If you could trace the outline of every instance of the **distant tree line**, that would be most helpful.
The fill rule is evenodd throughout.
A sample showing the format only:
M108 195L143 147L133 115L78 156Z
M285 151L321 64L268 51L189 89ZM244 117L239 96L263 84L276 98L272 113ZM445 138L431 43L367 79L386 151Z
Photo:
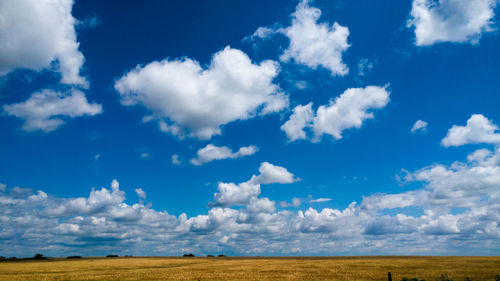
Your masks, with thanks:
M182 256L186 257L195 257L195 255L191 253L187 253ZM219 254L218 257L226 257L225 255L221 254ZM214 255L208 254L207 257L215 257Z

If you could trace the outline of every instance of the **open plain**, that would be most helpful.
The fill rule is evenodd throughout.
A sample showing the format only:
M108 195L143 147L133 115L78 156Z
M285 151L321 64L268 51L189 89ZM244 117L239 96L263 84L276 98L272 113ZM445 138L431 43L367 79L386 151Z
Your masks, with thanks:
M449 278L455 281L469 277L473 280L495 280L495 276L500 273L500 257L405 257L372 256L368 257L216 257L212 258L142 257L99 258L68 259L58 258L38 261L34 260L18 261L0 261L0 280L10 281L67 280L200 280L342 280L370 281L377 280L387 280L387 273L391 272L394 281L399 281L404 277L431 280L439 280L441 274L447 274Z

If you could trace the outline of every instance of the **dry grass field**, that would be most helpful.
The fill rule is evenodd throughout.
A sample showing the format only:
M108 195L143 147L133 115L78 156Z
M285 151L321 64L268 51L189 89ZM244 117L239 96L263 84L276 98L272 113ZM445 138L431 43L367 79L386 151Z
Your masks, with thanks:
M21 280L161 280L302 280L387 280L387 272L392 272L394 281L400 281L402 277L418 277L427 281L438 280L441 274L446 274L455 281L470 277L474 280L495 280L495 275L500 273L500 257L321 257L271 258L267 257L257 258L188 258L156 257L127 257L122 258L87 258L75 260L55 259L36 261L0 261L0 280L10 281Z

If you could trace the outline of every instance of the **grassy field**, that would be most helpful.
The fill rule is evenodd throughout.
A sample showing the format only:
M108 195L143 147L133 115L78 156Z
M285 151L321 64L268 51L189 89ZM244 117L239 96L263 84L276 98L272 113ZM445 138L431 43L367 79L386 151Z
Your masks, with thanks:
M87 258L75 260L59 259L54 259L39 261L0 261L0 280L12 281L19 280L199 280L354 280L358 281L367 280L387 280L387 272L391 271L394 281L398 281L405 276L410 278L417 277L427 281L438 280L441 274L446 274L455 281L470 277L474 280L495 280L495 275L500 273L500 257L309 257L287 258L188 258L156 257L127 257L122 258Z

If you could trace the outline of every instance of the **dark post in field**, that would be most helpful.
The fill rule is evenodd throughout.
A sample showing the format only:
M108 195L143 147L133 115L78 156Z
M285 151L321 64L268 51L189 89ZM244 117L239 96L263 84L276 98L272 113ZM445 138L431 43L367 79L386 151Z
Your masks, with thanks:
M391 272L388 272L388 281L392 281L392 279Z

